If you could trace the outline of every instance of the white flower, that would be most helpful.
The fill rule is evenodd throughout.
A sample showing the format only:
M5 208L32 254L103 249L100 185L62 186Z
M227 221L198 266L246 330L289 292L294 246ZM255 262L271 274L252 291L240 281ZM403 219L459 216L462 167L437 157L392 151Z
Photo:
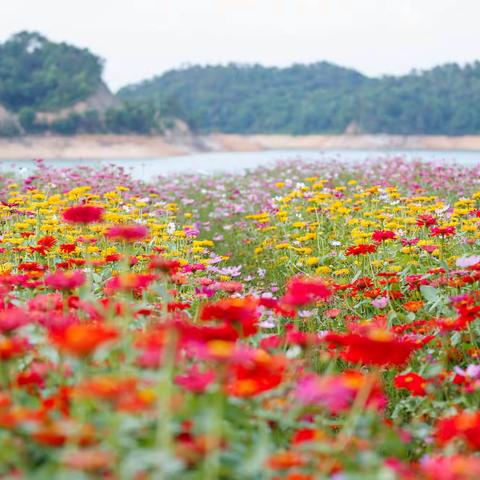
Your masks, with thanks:
M472 255L474 256L464 257L458 258L456 261L456 265L459 267L463 268L467 268L472 266L475 265L480 262L480 256L478 255Z

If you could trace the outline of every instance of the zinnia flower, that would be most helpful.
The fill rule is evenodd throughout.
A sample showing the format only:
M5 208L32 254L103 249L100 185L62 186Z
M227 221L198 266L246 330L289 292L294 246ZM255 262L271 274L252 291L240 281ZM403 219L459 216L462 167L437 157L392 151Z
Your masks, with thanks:
M421 346L408 338L398 337L394 336L390 331L377 328L373 328L365 334L354 333L340 334L329 334L325 337L327 341L340 346L345 349L342 356L347 361L369 365L377 365L381 366L390 365L398 366L406 363L413 352Z
M374 244L358 244L360 245L351 246L347 248L346 253L347 256L353 255L355 256L363 254L372 253L376 252L377 246Z
M53 289L62 290L71 290L75 288L79 287L85 284L86 280L86 274L82 270L66 271L59 270L45 277L45 285Z
M397 375L394 379L394 384L396 388L405 389L409 390L412 396L423 396L426 394L425 387L426 383L426 379L414 372L411 372L406 374L401 375Z
M372 240L376 242L382 242L390 239L394 239L396 238L396 234L392 231L386 230L375 230L372 235Z
M111 227L106 231L105 236L112 240L119 240L128 242L132 242L139 241L145 239L148 235L148 229L146 226L135 224L131 225L120 225Z
M101 345L117 338L118 334L117 330L112 327L99 323L76 323L70 325L64 329L51 334L52 341L61 349L75 356L85 356L91 354Z
M63 212L63 219L67 222L72 223L76 223L87 224L101 221L104 212L103 208L90 205L80 205L78 206L70 207Z
M294 277L288 282L285 294L282 298L280 303L287 306L296 307L307 305L315 302L319 300L327 300L332 294L332 292L321 279L316 278L298 277Z

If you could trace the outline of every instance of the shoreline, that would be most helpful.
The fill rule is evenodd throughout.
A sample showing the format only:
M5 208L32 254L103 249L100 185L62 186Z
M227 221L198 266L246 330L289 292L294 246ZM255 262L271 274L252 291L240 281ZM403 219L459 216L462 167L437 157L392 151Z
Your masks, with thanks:
M405 150L480 151L480 135L452 137L448 136L408 136L386 135L314 135L302 136L258 134L254 135L214 134L200 136L188 135L147 136L131 135L82 135L69 137L55 136L31 136L16 138L0 138L0 161L13 160L25 160L37 158L65 160L82 159L123 159L158 158L203 153L271 151L272 150L317 150L321 151L336 150L379 150L392 151Z

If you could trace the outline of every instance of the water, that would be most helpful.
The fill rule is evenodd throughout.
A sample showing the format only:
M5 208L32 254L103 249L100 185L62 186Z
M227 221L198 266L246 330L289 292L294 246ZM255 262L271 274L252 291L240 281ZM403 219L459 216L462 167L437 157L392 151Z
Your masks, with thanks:
M310 161L319 160L357 162L371 159L398 156L405 158L455 162L466 165L472 165L480 162L480 152L474 151L383 151L340 150L328 151L314 151L310 150L292 151L280 151L240 152L206 153L184 156L140 159L96 160L79 159L73 160L45 160L46 165L58 168L81 166L91 166L100 169L107 165L122 165L134 178L146 180L159 175L167 175L173 173L199 173L203 174L226 173L237 173L260 166L273 165L276 161L301 159ZM0 161L0 172L14 171L23 175L29 175L35 168L35 162L31 160L25 160L9 161Z

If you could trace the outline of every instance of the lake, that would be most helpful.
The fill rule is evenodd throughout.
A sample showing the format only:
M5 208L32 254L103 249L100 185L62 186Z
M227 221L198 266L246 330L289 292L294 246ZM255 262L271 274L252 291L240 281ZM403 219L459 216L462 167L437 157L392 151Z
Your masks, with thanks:
M480 152L472 151L374 151L349 150L317 151L304 150L299 151L285 151L233 152L192 154L187 156L137 159L99 160L82 159L74 160L45 160L46 165L58 168L71 167L78 165L91 166L98 168L111 164L124 166L137 179L148 180L155 176L176 173L199 173L203 174L226 173L237 173L260 166L271 165L277 161L301 159L310 161L323 160L354 162L359 162L369 159L388 158L399 156L414 159L435 160L449 162L456 162L466 165L472 165L480 162ZM5 160L0 163L0 172L14 171L22 175L28 175L35 169L35 162L31 160L23 160L11 161Z

